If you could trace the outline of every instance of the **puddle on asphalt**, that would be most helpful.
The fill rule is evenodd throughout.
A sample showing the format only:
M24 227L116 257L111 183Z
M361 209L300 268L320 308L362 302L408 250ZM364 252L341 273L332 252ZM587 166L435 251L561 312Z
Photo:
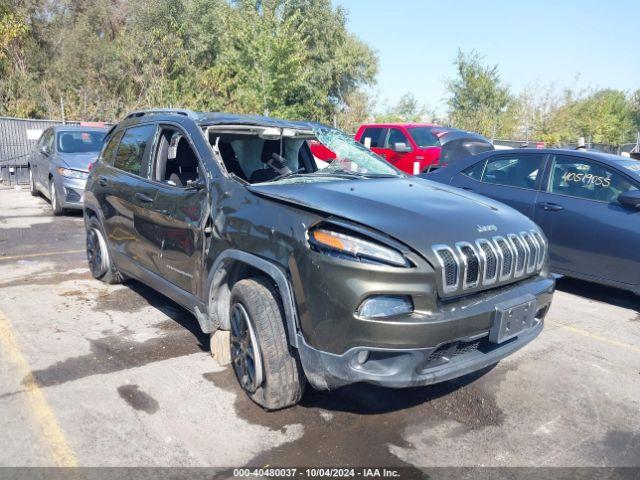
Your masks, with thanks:
M46 285L56 285L63 282L75 280L88 280L93 279L87 269L86 271L78 272L79 271L69 273L63 272L41 273L31 275L27 275L5 282L0 282L0 288L7 287Z
M368 466L372 465L409 466L389 451L389 446L410 447L402 436L406 427L421 424L427 429L446 420L454 420L460 423L462 429L478 429L503 423L503 413L497 405L494 395L473 382L490 369L452 381L425 387L395 390L363 384L349 386L330 392L319 392L308 386L304 396L299 405L276 412L266 412L254 403L240 390L232 368L228 367L224 371L207 373L202 376L218 387L237 394L234 407L238 415L251 423L281 431L286 424L302 424L306 432L300 439L263 453L251 461L250 465L349 466Z
M123 332L117 335L106 336L95 340L89 340L91 353L69 358L51 365L44 369L34 371L33 376L39 385L44 387L60 384L98 374L105 374L142 366L152 363L183 356L208 350L205 335L196 335L184 328L174 331L169 331L161 337L153 338L142 342L138 342L128 339Z
M138 385L121 385L117 390L121 398L129 405L136 410L144 411L149 414L153 414L157 412L159 408L159 403L150 395L139 389Z

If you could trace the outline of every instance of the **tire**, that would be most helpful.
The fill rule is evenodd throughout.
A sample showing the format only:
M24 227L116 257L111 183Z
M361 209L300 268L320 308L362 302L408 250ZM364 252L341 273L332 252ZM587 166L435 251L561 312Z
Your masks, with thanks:
M54 179L50 179L49 184L49 193L52 211L54 216L58 216L63 215L64 209L60 205L56 189Z
M231 327L230 344L231 362L240 385L253 401L267 410L276 410L295 405L302 397L306 381L297 356L291 351L286 334L284 317L278 294L271 283L262 278L242 279L234 285L231 294L230 319ZM249 373L252 361L254 372L253 376Z
M29 183L30 187L29 190L31 195L35 197L36 196L38 196L38 191L36 186L32 168L30 166L29 168Z
M106 283L111 284L118 284L124 282L124 276L118 271L109 254L108 248L102 228L97 218L92 216L88 219L86 229L86 249L89 268L93 277Z

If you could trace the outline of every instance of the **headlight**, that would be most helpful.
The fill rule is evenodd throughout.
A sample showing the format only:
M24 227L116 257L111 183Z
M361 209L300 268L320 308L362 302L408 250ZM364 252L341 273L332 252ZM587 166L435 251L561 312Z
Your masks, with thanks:
M408 267L409 263L405 257L398 251L375 242L358 237L323 228L317 228L309 231L309 241L312 247L329 254L336 254L352 260L403 267Z
M63 176L67 178L77 179L81 179L83 180L88 178L88 173L76 170L69 169L61 167L60 166L57 170L58 173Z

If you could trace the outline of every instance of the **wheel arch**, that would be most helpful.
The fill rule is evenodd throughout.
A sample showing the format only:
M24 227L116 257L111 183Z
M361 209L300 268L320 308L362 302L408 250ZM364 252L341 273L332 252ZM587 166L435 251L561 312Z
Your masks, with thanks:
M249 253L229 248L219 255L210 271L208 276L206 305L209 314L198 317L203 331L210 333L219 328L225 330L230 329L229 311L231 292L234 283L241 279L260 275L266 277L273 282L279 292L284 312L288 341L292 346L297 348L297 338L298 326L296 308L292 288L283 269L270 261Z

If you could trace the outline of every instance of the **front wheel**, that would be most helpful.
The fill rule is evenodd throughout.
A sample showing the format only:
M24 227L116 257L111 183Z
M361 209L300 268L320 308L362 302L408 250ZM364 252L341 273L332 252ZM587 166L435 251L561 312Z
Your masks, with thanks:
M31 196L36 196L38 195L38 191L35 183L35 179L33 174L33 170L30 166L29 169L29 180L30 188L29 188Z
M234 285L231 294L230 322L231 326L230 339L230 355L235 374L242 388L252 400L267 410L275 410L294 405L302 398L306 381L297 357L291 350L286 336L284 316L277 292L270 282L260 278L241 280Z
M54 180L51 178L49 185L49 190L52 212L54 216L61 216L64 212L63 208L60 206Z
M92 217L87 221L86 232L86 251L89 268L93 277L109 284L116 284L121 283L125 279L117 269L109 254L107 244L99 222L96 217Z

